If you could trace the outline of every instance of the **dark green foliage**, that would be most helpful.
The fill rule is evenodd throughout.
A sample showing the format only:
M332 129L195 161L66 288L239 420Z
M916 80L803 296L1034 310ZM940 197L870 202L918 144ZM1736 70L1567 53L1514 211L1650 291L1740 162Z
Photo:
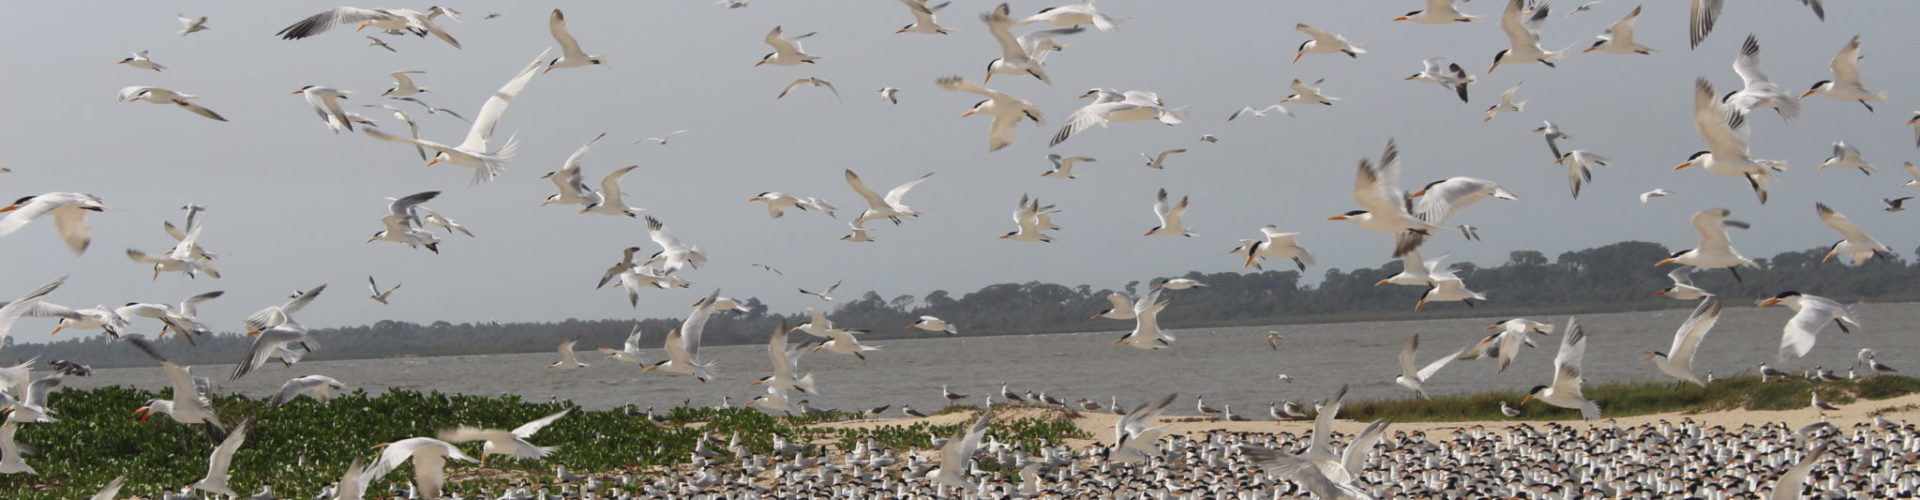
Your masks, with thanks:
M1818 390L1822 399L1834 404L1848 404L1860 399L1879 400L1920 392L1920 380L1895 375L1825 382L1795 377L1776 377L1763 385L1756 375L1718 379L1706 389L1689 383L1665 382L1610 383L1591 385L1583 392L1602 407L1604 417L1621 417L1659 413L1715 411L1736 409L1757 410L1790 410L1810 407L1811 392ZM1554 407L1537 402L1519 405L1525 394L1517 391L1498 392L1434 397L1431 402L1418 399L1374 400L1347 403L1341 410L1340 418L1361 421L1384 418L1400 422L1487 420L1566 420L1579 418L1578 411ZM1502 400L1522 411L1522 417L1509 419L1498 412Z

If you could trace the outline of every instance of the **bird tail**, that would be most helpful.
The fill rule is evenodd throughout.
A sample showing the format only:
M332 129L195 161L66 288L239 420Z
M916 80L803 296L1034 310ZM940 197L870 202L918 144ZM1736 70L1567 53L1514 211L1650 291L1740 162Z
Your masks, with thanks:
M808 394L818 394L815 388L814 378L812 374L808 372L808 374L799 378L794 384L794 388Z
M1159 114L1157 120L1168 125L1176 125L1182 123L1189 113L1190 106L1184 106L1180 108L1166 111Z
M696 377L703 382L713 379L712 369L715 365L716 361L709 361L703 362L695 361L693 363Z

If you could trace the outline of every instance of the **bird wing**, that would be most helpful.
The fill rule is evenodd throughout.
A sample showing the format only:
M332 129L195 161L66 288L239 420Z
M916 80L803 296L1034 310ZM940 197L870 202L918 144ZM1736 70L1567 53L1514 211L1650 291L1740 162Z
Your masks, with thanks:
M1308 34L1313 38L1316 45L1333 44L1337 44L1342 42L1338 35L1308 25L1296 23L1296 30Z
M564 57L586 57L585 53L581 50L576 39L567 31L566 21L561 10L556 8L552 11L549 21L549 27L551 35L561 47Z
M1416 378L1417 371L1415 359L1419 341L1419 335L1415 334L1406 344L1400 352L1398 358L1402 371L1402 375L1408 378Z
M989 146L990 152L999 150L1013 143L1017 138L1017 128L1023 115L1005 114L995 114L989 128Z
M1008 63L1016 63L1029 60L1029 53L1011 32L1011 28L1016 22L1009 17L1009 8L1003 4L987 14L983 14L981 18L988 28L989 32L999 45L1002 51L1002 59Z
M525 436L516 436L512 431L462 426L457 428L442 430L436 433L435 438L451 443L463 443L477 441L484 441L500 443L509 443L514 441L516 437L525 438Z
M554 422L570 413L571 407L555 413L529 422L511 430L512 435L516 436L522 439L528 439L538 432Z
M1503 12L1500 23L1500 27L1509 40L1511 47L1523 47L1537 43L1534 33L1529 25L1533 23L1531 19L1523 20L1523 0L1511 0Z
M1423 382L1429 379L1439 370L1466 352L1464 348L1463 350L1447 354L1429 363L1423 367L1415 374L1419 380ZM1356 474L1359 471L1355 470Z
M1801 461L1790 468L1780 476L1772 492L1769 496L1769 500L1796 500L1800 497L1809 473L1828 452L1828 445L1823 442L1802 457Z
M1264 447L1249 447L1241 446L1243 456L1270 475L1299 483L1318 498L1350 498L1341 495L1341 489L1332 481L1314 464L1297 456Z
M118 496L119 492L127 480L127 476L123 474L117 477L106 485L89 499L92 500L115 500Z
M413 207L433 199L439 195L440 191L426 191L405 196L400 198L394 199L389 203L389 214L399 216L410 219L414 218Z
M689 358L697 358L698 351L705 326L714 309L720 289L716 288L703 302L701 306L695 308L681 326L682 342L685 346L685 350Z
M1582 370L1581 366L1586 348L1585 333L1575 318L1570 318L1554 363L1556 370L1552 385L1554 391L1575 395L1581 395Z
M1830 65L1836 84L1858 86L1862 81L1857 61L1860 57L1861 45L1860 37L1856 35L1849 42L1834 58Z
M1170 212L1170 207L1168 201L1168 195L1164 187L1157 192L1156 201L1153 206L1153 210L1156 215L1161 221L1162 227L1166 227L1167 218Z
M639 344L643 335L641 324L636 323L624 343L623 350L629 353L637 353L640 349Z
M1462 210L1485 197L1484 193L1504 193L1504 189L1494 182L1482 179L1463 177L1455 177L1429 187L1416 203L1414 213L1427 222L1437 224L1445 222L1454 211Z
M1392 214L1404 211L1404 199L1398 187L1399 165L1397 158L1397 149L1394 142L1390 140L1377 168L1363 158L1358 168L1353 195L1356 202L1369 211L1378 214Z
M1747 156L1746 139L1740 129L1744 129L1745 115L1737 110L1721 105L1715 96L1713 86L1703 77L1696 80L1695 105L1695 127L1706 142L1709 150L1716 157L1722 157L1736 160Z
M229 470L234 453L245 442L245 435L250 422L243 422L232 430L231 430L209 458L208 473L206 477L210 479L217 478L223 479L229 476Z
M1384 432L1388 424L1385 419L1373 421L1356 436L1343 452L1341 462L1343 468L1348 472L1351 477L1358 477L1360 472L1364 470L1366 460L1372 449L1385 438Z
M1851 222L1845 215L1834 210L1823 203L1816 203L1816 211L1821 221L1828 227L1839 233L1849 241L1866 241L1871 239L1865 232Z
M1348 387L1344 384L1337 393L1323 404L1316 415L1308 453L1323 453L1331 456L1332 424L1343 403Z
M1669 362L1680 363L1682 367L1690 367L1693 359L1701 343L1717 321L1722 309L1722 304L1717 297L1709 296L1703 300L1676 332L1673 343L1668 353Z
M1802 294L1802 308L1786 324L1783 330L1781 353L1783 358L1790 353L1795 357L1804 356L1813 346L1819 333L1834 316L1835 308L1824 306L1808 299Z
M912 189L919 184L923 182L934 174L934 172L931 172L913 180L899 185L890 190L883 199L889 206L900 206L904 196Z
M867 187L861 179L852 170L846 169L844 175L845 179L849 186L858 194L865 199L870 208L879 209L885 209L890 205L879 195ZM0 229L0 234L4 234L4 229Z
M687 251L688 247L685 243L669 232L662 222L649 215L646 219L650 239L655 243L663 248L663 252L671 253Z
M487 99L476 115L464 140L456 149L479 152L488 151L488 142L497 123L504 114L509 104L530 82L548 52L544 51Z
M320 12L299 21L279 31L276 35L288 40L302 39L324 32L336 26L371 21L390 21L400 19L386 11L344 6Z
M1636 8L1624 17L1612 24L1608 31L1613 36L1613 40L1620 41L1632 40L1634 36L1634 25L1641 13L1643 6L1636 6Z
M1691 266L1682 265L1677 267L1668 273L1668 276L1675 285L1686 286L1693 286L1693 282L1691 275L1695 268Z
M792 378L794 365L787 357L787 343L788 329L785 321L781 321L772 332L767 349L770 360L773 366L776 378L784 375L788 378Z
M293 378L284 383L270 403L269 407L277 407L295 398L301 393L329 382L325 379L308 376Z
M959 429L941 451L941 466L955 471L957 475L965 476L961 472L977 450L991 422L993 411L992 405L988 405L977 420L969 427Z
M1730 239L1724 226L1728 212L1724 209L1710 209L1698 213L1692 217L1691 222L1700 238L1699 248L1730 249L1731 245Z
M791 53L795 53L800 52L797 44L783 37L783 26L776 26L763 37L763 42L773 47L776 52ZM796 37L796 39L805 37L800 37Z
M1743 81L1745 90L1749 92L1772 92L1776 90L1776 86L1761 68L1760 47L1755 36L1750 34L1743 43L1741 52L1733 64L1733 68Z
M1084 106L1069 115L1065 123L1054 136L1049 145L1057 144L1064 141L1071 136L1097 124L1106 124L1110 114L1115 112L1141 108L1141 104L1122 101L1111 101L1113 102L1095 103Z
M638 167L638 165L631 165L617 170L607 175L601 182L601 188L602 204L624 209L624 203L620 183L624 176Z
M1692 0L1690 9L1689 28L1689 38L1692 46L1697 47L1711 32L1724 7L1724 0Z
M0 307L0 342L4 342L8 337L13 324L21 317L39 308L41 304L40 299L62 285L66 278L63 276L39 287L11 301Z
M577 339L570 339L559 344L557 350L561 358L559 363L565 365L569 365L578 364L573 352L574 345L577 343Z

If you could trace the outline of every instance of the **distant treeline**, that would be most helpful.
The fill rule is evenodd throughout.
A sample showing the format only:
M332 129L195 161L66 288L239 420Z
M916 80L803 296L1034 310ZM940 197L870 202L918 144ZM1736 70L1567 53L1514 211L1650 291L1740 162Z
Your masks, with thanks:
M1399 271L1397 259L1377 269L1327 269L1319 286L1302 286L1300 273L1290 270L1241 273L1186 274L1208 286L1164 294L1173 301L1160 318L1170 328L1363 321L1497 315L1589 313L1691 307L1651 293L1668 287L1667 269L1651 265L1672 253L1660 244L1624 242L1562 254L1550 261L1541 251L1513 251L1506 262L1491 267L1463 261L1455 265L1472 289L1486 293L1490 300L1471 308L1459 303L1430 304L1421 313L1411 310L1424 289L1374 283ZM1133 322L1089 318L1108 307L1108 289L1031 282L992 285L958 297L939 289L920 297L902 295L888 299L869 291L857 300L837 302L830 316L837 327L872 330L867 338L932 337L938 334L904 328L922 315L937 316L957 326L964 336L1126 330ZM625 319L506 324L379 321L374 325L316 330L320 348L309 360L488 354L549 351L564 339L579 338L578 350L621 345L634 321ZM1877 259L1859 267L1819 261L1827 249L1817 248L1758 259L1761 269L1743 269L1738 283L1726 269L1695 273L1696 285L1734 300L1759 299L1790 289L1847 301L1920 301L1920 265L1910 265L1903 259ZM104 335L45 344L23 344L8 350L9 358L69 359L97 367L138 366L152 363L136 350L107 345ZM750 313L716 313L706 327L704 345L761 343L782 319L796 325L806 320L800 313L773 314L756 298L743 300ZM199 337L197 347L171 336L162 346L176 361L194 364L233 363L252 339L229 333ZM658 347L668 329L678 327L681 317L640 320L647 335L643 347ZM1138 281L1126 284L1125 292L1138 292L1147 286Z

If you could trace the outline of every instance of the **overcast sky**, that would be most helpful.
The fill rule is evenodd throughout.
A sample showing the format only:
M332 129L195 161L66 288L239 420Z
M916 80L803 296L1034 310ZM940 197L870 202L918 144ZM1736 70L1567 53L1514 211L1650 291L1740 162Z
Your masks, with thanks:
M1838 238L1814 217L1813 202L1826 201L1904 255L1917 245L1910 213L1882 213L1879 198L1908 194L1899 163L1915 156L1913 129L1902 125L1919 98L1920 68L1903 48L1920 47L1920 4L1900 0L1834 4L1823 24L1795 1L1735 2L1699 50L1687 50L1685 2L1648 2L1637 35L1656 55L1573 54L1556 69L1523 63L1482 74L1504 42L1496 0L1464 4L1485 22L1434 26L1389 21L1421 1L1101 1L1101 9L1129 19L1119 31L1076 34L1047 62L1054 84L997 76L990 86L1038 104L1050 119L1045 129L1022 126L1018 144L987 153L987 117L955 118L978 99L935 88L933 79L954 73L976 80L999 51L976 16L992 3L959 0L939 14L952 35L892 34L913 19L896 1L759 1L731 11L702 0L562 3L576 38L611 66L565 69L537 77L509 110L495 137L519 134L519 157L501 179L469 189L463 166L422 167L411 148L354 134L330 135L294 90L313 83L354 91L350 105L378 102L393 70L419 70L426 101L472 115L487 95L552 42L545 24L553 3L456 1L465 21L442 21L465 50L428 38L388 38L398 53L368 47L365 37L343 28L301 41L280 41L272 33L331 4L311 2L6 3L5 17L25 20L0 33L10 120L0 121L0 181L18 197L57 190L99 194L114 210L90 217L97 237L84 257L69 253L44 220L0 240L8 296L65 273L73 278L48 300L76 306L172 300L215 289L229 294L203 307L202 319L227 332L248 312L319 283L333 285L301 320L312 327L355 325L381 320L520 321L677 315L715 286L734 297L759 296L781 312L821 304L794 291L844 281L842 301L872 288L887 297L1031 280L1110 287L1165 274L1239 269L1226 251L1267 223L1305 233L1300 241L1321 257L1310 279L1330 268L1376 267L1390 260L1386 236L1323 218L1355 208L1349 194L1356 160L1399 138L1408 188L1456 174L1495 179L1521 195L1519 202L1486 201L1453 219L1483 228L1480 243L1445 234L1426 251L1491 265L1518 248L1556 253L1631 239L1692 248L1690 213L1725 206L1754 228L1733 235L1738 249L1753 257L1826 245ZM1864 34L1866 85L1892 94L1876 113L1816 95L1790 126L1769 111L1754 116L1754 155L1793 164L1765 207L1736 179L1669 169L1703 147L1691 121L1692 81L1705 74L1724 92L1740 84L1730 65L1745 34L1759 32L1768 72L1795 93L1829 77L1828 62L1851 35ZM694 289L647 292L636 310L618 293L590 288L626 245L652 248L640 219L575 214L577 207L537 207L553 187L539 178L585 140L609 132L585 163L590 182L625 164L641 166L623 183L629 200L712 254L710 266L685 273ZM1194 111L1184 126L1126 123L1085 133L1052 150L1044 143L1090 87L1149 90ZM162 252L173 243L159 229L186 202L206 205L204 245L217 254L225 279L160 276L123 256L127 247ZM380 227L386 197L443 190L430 206L468 225L479 237L449 237L437 255L389 242L362 243ZM906 201L927 215L899 227L877 227L873 245L837 241L863 204L840 178L850 167L878 190L935 171ZM1551 119L1575 137L1564 145L1612 157L1576 203L1534 128ZM1544 47L1584 46L1636 4L1611 0L1567 20L1557 11L1544 29ZM1024 193L1064 208L1053 244L1003 242L1013 204ZM1297 118L1223 120L1236 108L1277 103L1293 78L1320 79L1339 106L1294 108ZM1431 84L1401 81L1427 57L1448 57L1480 77L1469 105ZM1145 239L1155 189L1194 197L1188 221L1199 237ZM115 103L117 89L148 84L190 93L232 121L222 124L162 105ZM760 38L776 24L793 34L817 31L804 48L827 59L804 67L751 66L769 49ZM1298 21L1340 33L1371 50L1357 60L1319 54L1288 64L1305 35L1290 29ZM839 220L802 212L774 221L746 198L770 190L824 198L842 208ZM1880 174L1815 170L1836 139L1857 144ZM431 139L457 144L468 125L405 104ZM1098 157L1071 181L1041 178L1047 152ZM1482 111L1521 79L1526 110L1481 123ZM833 81L846 103L810 87L775 101L786 82L810 75ZM364 279L406 284L388 307L368 300ZM143 48L169 70L157 74L112 63ZM1186 147L1163 172L1144 168L1138 153ZM209 31L179 37L175 13L210 16ZM44 341L49 323L29 320L13 333L23 341ZM1658 187L1677 194L1641 207L1634 195ZM664 147L633 140L687 128ZM903 89L897 106L874 95L884 85ZM1021 16L1049 5L1026 0L1012 7ZM749 263L774 265L785 277L749 267Z

